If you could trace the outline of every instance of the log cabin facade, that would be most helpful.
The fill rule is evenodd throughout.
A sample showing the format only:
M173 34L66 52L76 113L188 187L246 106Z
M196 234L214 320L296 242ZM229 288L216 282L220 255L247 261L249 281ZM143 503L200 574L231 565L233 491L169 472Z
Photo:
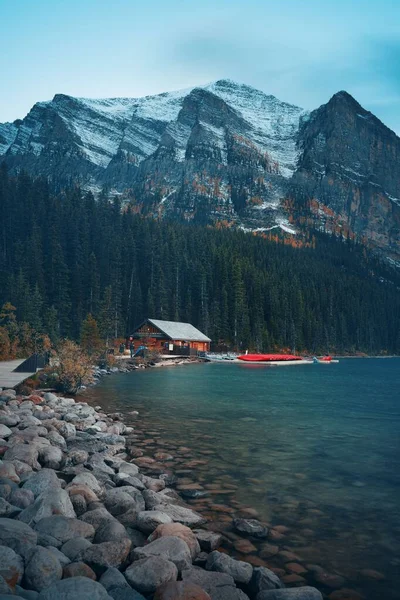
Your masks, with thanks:
M198 352L207 352L210 348L211 339L204 334L192 325L188 323L151 319L147 319L142 324L137 327L129 337L129 342L133 341L136 348L141 345L145 346L150 350L156 351L166 354L194 355Z

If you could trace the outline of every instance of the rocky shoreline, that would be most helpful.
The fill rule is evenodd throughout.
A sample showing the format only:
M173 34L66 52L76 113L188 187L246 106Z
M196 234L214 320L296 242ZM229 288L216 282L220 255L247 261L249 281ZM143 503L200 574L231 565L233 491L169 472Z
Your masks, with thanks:
M0 398L0 599L56 600L153 600L322 600L322 593L311 587L288 588L272 570L235 559L221 550L221 534L208 530L206 518L188 506L173 488L174 478L167 472L152 476L142 474L143 463L134 451L137 444L134 428L125 425L120 414L105 414L100 408L47 392L28 396L17 396L14 390L2 390ZM250 535L265 535L262 524L252 519L242 519L236 524Z

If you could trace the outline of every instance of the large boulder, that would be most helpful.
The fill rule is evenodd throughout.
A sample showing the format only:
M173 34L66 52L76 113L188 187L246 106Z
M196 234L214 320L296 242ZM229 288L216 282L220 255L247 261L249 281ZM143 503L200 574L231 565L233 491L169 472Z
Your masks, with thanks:
M12 430L7 426L0 423L0 438L2 439L6 439L11 436L12 432Z
M39 450L39 461L42 466L48 468L57 470L61 467L63 460L63 452L59 447L50 445Z
M191 553L192 561L196 558L200 552L200 547L195 534L191 529L186 526L179 523L168 523L159 525L149 537L149 541L153 541L162 537L169 536L179 537L187 544Z
M275 590L262 591L257 595L256 600L323 600L322 594L314 587L305 586L300 588L283 589Z
M32 468L37 470L41 468L38 459L39 453L36 444L18 444L10 448L6 451L4 455L4 460L13 462L15 460L19 460L27 464Z
M0 518L0 544L7 547L12 548L15 552L23 557L37 544L37 534L31 527L24 523L12 519Z
M267 538L269 529L259 521L255 519L251 519L237 518L239 519L234 519L233 524L234 528L241 533L260 539Z
M201 588L195 584L190 583L183 581L179 581L175 582L171 582L164 584L157 589L153 600L211 600L210 595Z
M124 514L129 510L133 510L137 512L145 511L145 503L142 495L140 491L132 487L120 487L113 489L107 491L104 500L104 504L111 514L115 516Z
M94 536L95 532L94 528L89 524L76 519L53 515L53 516L45 518L35 524L35 529L39 537L42 538L53 541L52 545L59 548L67 541L75 537L83 537L92 540Z
M71 486L83 484L89 488L96 496L101 497L103 493L103 489L100 483L92 473L85 471L75 476L71 483Z
M144 533L148 534L153 532L159 525L164 524L172 523L173 522L170 516L162 512L154 510L148 511L142 511L137 514L136 521L136 527Z
M83 522L91 524L96 530L107 522L110 521L115 521L115 519L109 512L106 508L102 507L89 511L79 517Z
M31 590L40 591L50 586L52 583L61 579L63 571L62 567L59 561L52 552L43 547L37 546L31 554L26 564L24 576L24 586Z
M274 572L269 569L265 567L255 567L253 570L253 576L250 583L250 587L255 594L264 591L285 588L284 584Z
M223 553L216 551L214 551L209 554L206 564L206 569L210 571L215 571L230 574L236 583L248 584L252 578L253 568L249 563L237 560Z
M100 576L99 582L104 586L106 590L110 592L114 588L126 588L130 589L130 586L122 573L116 568L110 567Z
M84 553L92 544L88 539L81 537L74 537L61 546L61 552L71 561L80 561Z
M0 576L2 576L8 585L12 587L21 582L24 571L24 562L21 556L11 549L5 546L0 546Z
M206 519L201 515L190 509L182 506L171 504L161 504L155 506L154 509L168 515L174 522L178 522L189 527L197 527L206 523Z
M197 567L193 567L182 572L182 580L187 583L191 583L197 585L209 594L212 600L249 600L248 596L241 590L235 587L235 583L232 577L226 573L210 572Z
M57 490L61 488L61 483L52 469L44 468L41 471L34 473L25 481L23 485L23 489L32 491L36 499L41 493Z
M111 567L119 567L124 563L128 556L131 546L131 540L124 538L119 541L113 541L94 544L85 550L82 557L83 561L91 566L97 573L102 572Z
M53 515L61 515L70 518L75 518L76 515L68 493L64 490L60 488L42 492L37 498L34 503L21 512L18 518L21 521L30 524L35 524L47 517L51 517Z
M96 544L104 542L119 541L125 538L129 538L128 532L124 526L116 520L114 519L112 520L108 520L100 526L98 528L95 535L94 542Z
M216 549L221 545L222 539L222 535L211 531L199 529L195 529L193 532L197 539L199 543L201 550L207 552L211 552Z
M143 547L135 548L133 551L133 557L136 559L140 559L153 556L157 556L162 557L174 563L180 572L191 567L192 563L191 554L188 545L180 538L172 536L165 536L156 540Z
M144 596L137 591L130 588L113 588L109 593L113 600L146 600Z
M125 576L127 580L133 588L145 594L153 594L157 588L164 583L171 581L176 581L178 576L178 570L174 563L166 559L159 556L153 556L135 561L125 572Z
M88 565L83 562L72 562L65 566L63 570L63 578L78 577L87 577L90 579L95 581L97 578L95 573Z
M0 462L0 479L6 479L15 483L20 483L20 478L16 470L14 462L4 460Z
M64 579L53 584L39 594L38 600L112 600L105 589L101 584L86 577L73 577L71 578Z

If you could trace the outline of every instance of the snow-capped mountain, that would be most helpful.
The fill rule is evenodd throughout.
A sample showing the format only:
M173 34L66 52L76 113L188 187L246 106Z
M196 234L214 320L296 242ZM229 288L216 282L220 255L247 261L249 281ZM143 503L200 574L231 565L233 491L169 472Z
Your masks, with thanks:
M248 86L227 80L221 80L208 85L141 98L85 99L58 94L50 101L37 103L23 120L0 125L0 158L13 170L21 168L33 173L49 176L61 183L77 180L85 187L96 192L105 186L114 193L133 202L139 210L151 214L205 223L219 222L227 226L236 225L248 230L264 230L279 228L289 232L295 231L288 220L289 215L313 226L366 237L392 257L400 256L400 178L399 173L400 139L346 93L336 94L328 103L311 113Z

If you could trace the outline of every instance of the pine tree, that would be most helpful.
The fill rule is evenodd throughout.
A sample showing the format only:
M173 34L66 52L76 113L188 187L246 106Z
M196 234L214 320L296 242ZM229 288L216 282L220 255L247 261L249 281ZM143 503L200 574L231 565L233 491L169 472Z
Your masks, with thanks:
M81 346L86 353L90 356L98 354L102 346L102 342L101 340L97 322L96 321L91 314L88 314L81 326L80 341Z

